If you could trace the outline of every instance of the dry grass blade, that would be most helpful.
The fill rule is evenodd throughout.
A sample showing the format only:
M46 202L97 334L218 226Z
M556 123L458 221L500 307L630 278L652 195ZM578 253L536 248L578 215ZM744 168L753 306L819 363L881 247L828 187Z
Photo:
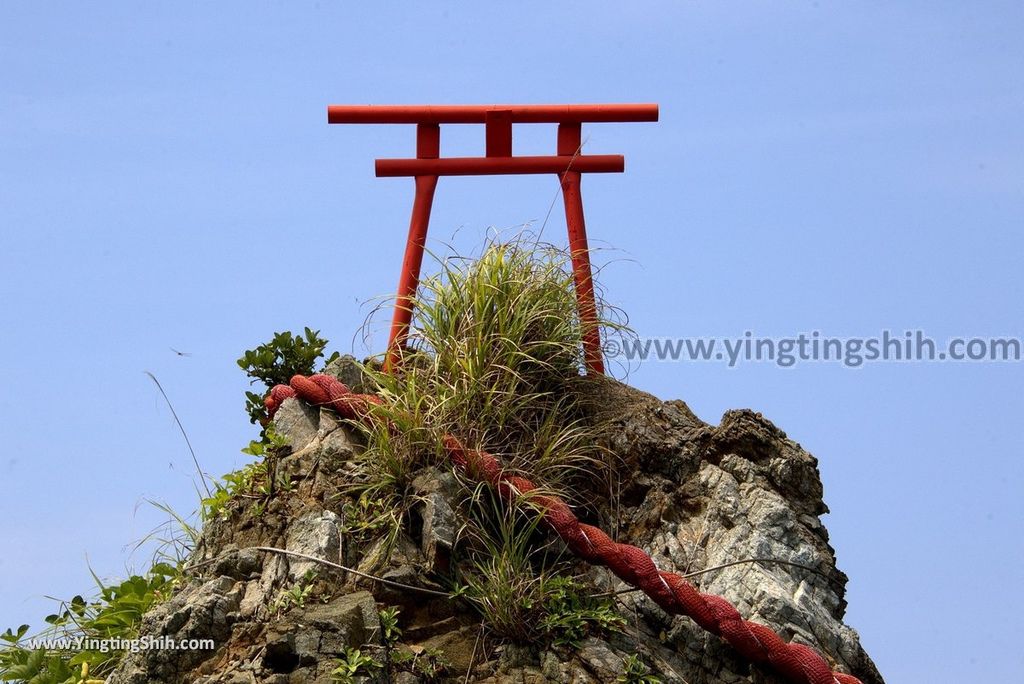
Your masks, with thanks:
M155 375L148 371L144 371L154 383L163 397L184 439L189 450L196 468L197 473L208 497L212 497L212 493L207 483L206 477L200 465L194 449L192 446L186 431L165 391Z

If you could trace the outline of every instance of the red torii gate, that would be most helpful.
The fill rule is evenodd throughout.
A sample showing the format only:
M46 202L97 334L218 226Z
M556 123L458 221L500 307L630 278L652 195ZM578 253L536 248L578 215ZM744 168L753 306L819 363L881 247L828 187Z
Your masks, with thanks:
M581 155L581 129L584 122L635 122L658 121L658 104L590 104L586 105L334 105L328 106L328 124L417 124L416 159L376 159L377 177L411 176L415 178L415 196L388 347L387 369L398 362L412 316L412 300L417 289L434 193L440 175L558 174L563 196L587 373L604 373L580 185L582 173L624 172L623 155ZM486 157L440 158L440 128L442 124L485 124ZM554 156L512 156L512 127L513 123L558 123L557 150Z

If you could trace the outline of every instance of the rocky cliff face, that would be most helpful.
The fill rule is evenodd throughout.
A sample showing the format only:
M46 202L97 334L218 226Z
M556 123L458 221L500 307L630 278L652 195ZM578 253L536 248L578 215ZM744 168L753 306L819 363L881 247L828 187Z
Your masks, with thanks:
M457 597L429 595L380 583L300 558L253 548L275 547L327 559L386 579L445 592L439 582L460 529L458 481L444 468L425 469L413 483L418 496L412 520L387 556L379 544L354 544L341 494L360 444L356 435L329 414L288 399L276 418L277 429L288 438L292 452L267 463L277 480L294 483L257 512L243 500L223 518L209 524L191 562L191 582L144 618L143 636L214 640L214 650L146 651L129 655L111 679L112 683L191 682L213 684L329 682L340 657L352 661L351 649L392 662L386 669L362 668L354 679L400 682L463 681L506 683L642 681L625 672L631 656L637 655L662 682L697 684L769 683L777 680L739 660L727 645L683 617L669 617L640 592L620 593L615 598L626 625L619 631L589 636L573 647L501 642L490 637L477 612ZM619 464L618 489L599 523L613 536L645 548L660 567L686 573L749 558L777 559L797 565L765 562L742 563L692 578L702 591L720 594L736 605L744 617L774 627L783 637L813 646L867 684L883 682L852 629L843 623L845 575L838 570L820 515L826 512L816 459L759 414L744 410L727 412L717 427L701 422L682 401L663 402L613 380L581 380L589 412ZM605 569L578 567L596 593L628 589ZM380 609L398 607L401 637L387 649Z

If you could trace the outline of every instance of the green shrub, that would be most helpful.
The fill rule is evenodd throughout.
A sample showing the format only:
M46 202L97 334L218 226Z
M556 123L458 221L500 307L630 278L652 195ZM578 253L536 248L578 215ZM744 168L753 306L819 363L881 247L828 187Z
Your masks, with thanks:
M441 650L436 648L428 648L416 653L404 650L395 652L392 657L392 662L396 669L412 673L424 684L434 684L443 681L446 675L452 671L452 665Z
M631 654L625 658L623 662L625 669L624 674L617 677L617 682L624 684L662 684L662 680L658 677L650 673L648 668L637 654Z
M263 401L267 390L278 384L288 384L291 377L297 374L309 375L313 373L317 360L321 358L328 343L325 339L319 337L319 332L306 327L303 335L294 335L290 332L276 332L272 340L253 349L245 351L237 363L252 380L251 383L261 382L265 386L262 393L246 392L246 409L252 423L264 423L267 418ZM324 362L329 363L340 356L336 352Z
M331 682L337 684L355 684L360 678L371 676L384 666L372 657L365 654L359 649L348 647L343 658L337 659L336 668L331 674Z
M276 616L288 612L292 607L303 608L314 590L314 583L318 575L317 570L310 570L289 589L282 589L270 608L270 612Z
M541 629L553 644L570 646L577 648L584 639L592 635L598 635L619 630L626 622L614 609L613 602L608 598L595 598L585 585L571 577L560 576L552 578L541 587L545 596L543 614L540 624Z
M243 468L225 475L218 481L214 482L214 488L210 496L201 499L200 516L204 522L218 517L225 520L229 518L232 510L230 503L242 499L252 500L252 513L258 516L269 499L276 492L289 491L292 487L291 479L285 473L278 473L272 479L265 459L247 464ZM268 426L264 436L264 442L253 441L243 452L255 456L265 456L269 452L284 445L284 439Z
M49 627L35 637L64 639L66 644L73 646L77 639L94 640L129 640L137 638L143 615L153 606L169 597L180 576L180 570L165 563L157 563L143 576L134 576L114 584L105 584L94 575L99 588L99 595L89 602L80 595L61 604L59 612L46 618ZM58 651L31 650L24 641L30 627L23 625L17 630L8 630L0 637L6 644L0 651L0 681L27 682L34 684L60 684L79 682L89 677L100 680L111 672L124 655L123 651L108 649L70 648Z

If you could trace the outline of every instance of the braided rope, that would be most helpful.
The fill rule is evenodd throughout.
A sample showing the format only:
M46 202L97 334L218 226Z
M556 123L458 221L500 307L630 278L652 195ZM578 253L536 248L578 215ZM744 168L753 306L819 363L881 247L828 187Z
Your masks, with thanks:
M702 593L678 574L659 570L650 556L639 547L615 542L601 529L580 522L567 503L555 496L535 494L529 499L543 510L543 521L567 546L574 554L589 563L606 567L624 582L641 590L668 613L688 616L704 629L724 639L749 661L773 671L792 684L862 684L857 677L833 671L823 656L809 646L785 641L770 627L743 619L734 606L720 596ZM271 418L286 398L297 397L310 404L330 407L343 418L365 422L371 420L371 405L382 403L379 397L352 393L343 383L328 375L295 376L288 386L276 385L263 402ZM468 476L491 485L503 499L511 503L538 488L531 480L504 471L499 461L490 453L467 448L451 434L443 436L443 445L452 463Z

